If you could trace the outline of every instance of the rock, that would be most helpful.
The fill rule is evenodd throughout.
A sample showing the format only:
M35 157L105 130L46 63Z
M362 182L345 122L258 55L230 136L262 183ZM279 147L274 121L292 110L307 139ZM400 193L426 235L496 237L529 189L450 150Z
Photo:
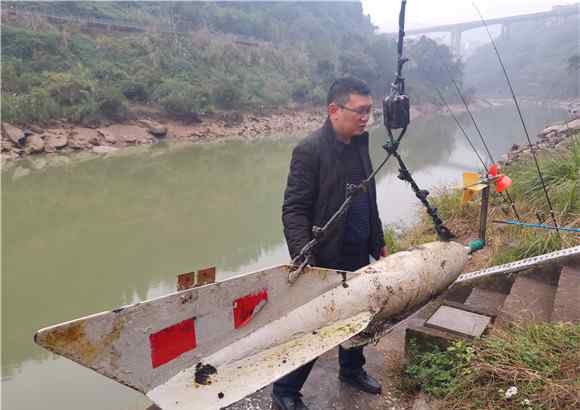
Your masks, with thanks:
M100 136L108 143L111 144L115 144L117 141L117 137L113 134L110 132L106 130L98 129L97 131Z
M515 151L519 150L520 146L517 144L513 144L511 148L511 151Z
M59 149L64 148L68 143L68 136L61 134L49 134L45 136L45 140L46 144L45 149L46 152L54 152Z
M27 154L31 154L40 153L44 151L45 143L41 136L37 134L32 134L27 138L26 142L25 151Z
M102 128L98 131L100 135L104 137L107 142L111 144L136 144L134 143L142 144L151 142L153 138L146 128L136 125L117 124Z
M30 127L29 125L29 130L35 133L39 134L43 134L44 132L45 131L41 128L37 126L33 125L31 125Z
M93 129L87 128L77 128L69 133L68 138L68 144L71 148L79 150L82 149L87 149L99 144L99 136L98 131Z
M13 150L14 145L12 141L10 139L6 138L2 138L0 142L2 152L9 152Z
M8 123L2 123L1 131L3 138L7 138L11 141L16 145L20 146L25 141L26 137L22 130Z
M160 127L151 127L149 130L149 132L153 135L158 138L162 138L166 136L167 132L167 127L163 126L158 126Z
M97 154L107 154L115 152L119 150L118 148L110 146L96 146L92 148L92 152L93 152Z
M126 134L122 136L124 142L129 143L135 143L137 140L137 136L134 134Z
M576 119L567 123L567 127L572 130L577 131L575 130L580 130L580 118L578 119Z
M149 133L158 138L162 138L166 136L168 131L167 127L161 124L148 120L141 120L140 123L146 127Z
M546 135L552 132L561 133L566 131L567 130L567 126L565 124L563 125L556 125L550 126L544 129L540 134L542 135Z

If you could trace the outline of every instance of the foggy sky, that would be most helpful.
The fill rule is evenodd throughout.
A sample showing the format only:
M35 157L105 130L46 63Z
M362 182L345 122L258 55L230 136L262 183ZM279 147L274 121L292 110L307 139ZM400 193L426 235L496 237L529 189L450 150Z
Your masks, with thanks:
M406 29L426 27L435 25L457 23L467 21L480 20L472 4L472 0L407 0L406 15ZM578 2L567 0L475 0L485 19L545 11L549 11L554 5L570 5ZM373 24L379 27L379 31L386 32L395 32L398 28L398 17L401 0L361 0L365 14L369 14Z

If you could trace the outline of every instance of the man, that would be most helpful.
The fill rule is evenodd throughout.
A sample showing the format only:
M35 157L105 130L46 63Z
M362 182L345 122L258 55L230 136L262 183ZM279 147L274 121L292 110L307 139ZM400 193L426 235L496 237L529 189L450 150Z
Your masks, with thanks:
M299 143L293 151L282 211L285 237L292 258L298 255L303 246L312 239L312 227L324 225L339 208L346 198L346 184L359 184L371 174L372 170L368 146L369 135L365 130L372 108L372 99L368 86L361 80L349 76L335 81L330 88L327 98L327 108L328 116L323 126ZM367 192L360 192L354 197L348 212L340 219L314 251L309 261L310 265L352 271L369 264L369 254L378 259L387 254L377 206L375 184L373 179ZM381 392L381 385L363 370L365 360L362 347L346 350L339 346L340 380L368 393L377 394ZM272 394L274 406L282 410L308 410L301 398L300 391L312 368L314 360L277 381L274 385Z

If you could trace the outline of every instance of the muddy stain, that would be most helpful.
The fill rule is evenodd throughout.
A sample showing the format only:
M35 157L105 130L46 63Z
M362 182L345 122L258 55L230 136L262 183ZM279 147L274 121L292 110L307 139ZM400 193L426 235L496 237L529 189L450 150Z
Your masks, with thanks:
M212 374L217 374L217 369L213 366L209 364L202 364L201 362L196 365L195 378L195 383L203 385L208 385L212 383L210 378Z
M118 340L124 325L124 318L118 316L114 321L111 331L94 342L88 339L85 327L86 321L82 320L63 326L53 329L45 333L37 334L35 338L37 343L50 350L88 366L92 366L97 358L107 351L112 353L111 348L114 342Z

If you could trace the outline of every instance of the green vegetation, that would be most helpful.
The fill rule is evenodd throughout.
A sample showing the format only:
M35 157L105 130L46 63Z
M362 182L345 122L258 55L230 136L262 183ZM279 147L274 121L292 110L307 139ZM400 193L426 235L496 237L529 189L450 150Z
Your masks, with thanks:
M185 119L195 119L201 114L218 110L257 110L300 104L322 104L331 81L339 75L355 75L366 80L378 97L384 95L395 71L395 39L377 34L358 2L320 3L206 2L6 2L5 7L68 17L113 20L147 26L147 31L134 33L65 22L28 17L22 14L2 19L2 115L4 120L20 123L39 122L60 118L83 123L95 123L105 119L120 120L131 114L130 107L137 104L158 106L168 114ZM462 67L452 57L447 48L426 39L409 42L409 54L418 61L406 68L411 96L417 101L435 100L429 84L438 74L430 68L438 57L435 47L460 78Z
M572 16L562 20L519 23L514 24L508 32L496 39L496 43L516 92L518 96L542 98L573 98L579 96L578 69L579 65L578 46L578 29L580 22L579 16ZM492 97L509 96L509 91L492 47L489 44L478 49L471 57L466 60L465 75L468 80L468 86L476 88L478 94Z
M455 342L445 349L437 345L432 345L428 351L420 351L414 339L411 339L408 348L411 359L404 370L403 380L405 389L420 389L431 395L440 398L452 393L459 387L459 382L462 377L468 375L470 371L469 366L474 358L475 352L474 348L462 341Z
M539 152L539 161L559 225L564 226L580 226L580 134L571 136L567 147L564 151ZM488 222L487 247L489 251L489 265L496 265L542 254L565 247L579 245L580 239L577 235L561 233L561 241L553 231L495 224ZM545 219L545 224L552 224L549 211L534 162L530 158L514 162L501 171L511 177L514 182L509 191L523 220L537 223L537 215ZM476 201L461 205L461 190L454 188L445 188L433 194L432 199L446 225L460 238L476 238L478 225L472 222L479 220L480 204ZM430 219L423 212L421 222L395 237L392 227L388 228L389 237L395 249L405 249L436 239ZM495 195L491 197L489 221L496 219L516 219L511 216L509 205L499 196Z
M513 324L506 328L494 328L489 336L474 342L472 347L462 342L456 342L445 350L434 345L430 351L416 353L404 371L405 388L417 387L434 396L445 399L444 408L467 410L490 409L570 410L576 409L580 401L580 326L567 323L545 324Z

